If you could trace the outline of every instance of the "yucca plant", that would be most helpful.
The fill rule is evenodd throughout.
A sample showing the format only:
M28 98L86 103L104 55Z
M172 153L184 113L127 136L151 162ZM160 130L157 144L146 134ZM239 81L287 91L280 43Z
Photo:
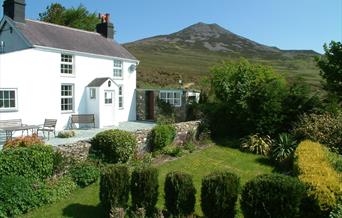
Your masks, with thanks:
M282 133L280 134L279 134L278 138L274 144L272 148L272 157L275 161L280 162L285 160L291 157L293 154L297 145L297 141L293 139L292 135L291 135L287 133Z
M257 134L249 136L247 138L243 139L243 141L241 145L241 149L252 153L259 154L266 156L270 153L271 148L272 144L272 139L268 136L262 137Z

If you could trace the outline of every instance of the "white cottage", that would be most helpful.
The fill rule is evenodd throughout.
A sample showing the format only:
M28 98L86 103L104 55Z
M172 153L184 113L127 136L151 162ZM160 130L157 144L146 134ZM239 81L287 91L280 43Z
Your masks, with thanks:
M45 118L57 119L57 130L66 129L70 123L70 115L75 114L95 114L96 122L96 127L114 126L121 122L136 119L136 99L135 95L136 83L136 71L137 59L124 48L113 40L114 32L114 27L109 21L109 15L103 17L102 22L96 26L96 32L90 32L39 21L25 19L25 0L5 0L3 5L4 9L4 16L0 23L0 120L17 119L22 119L23 123L32 124L42 124Z

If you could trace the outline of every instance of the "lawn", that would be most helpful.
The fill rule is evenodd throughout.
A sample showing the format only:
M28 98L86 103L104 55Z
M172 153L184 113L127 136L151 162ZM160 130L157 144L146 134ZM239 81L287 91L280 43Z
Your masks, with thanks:
M229 170L239 175L243 184L257 175L267 173L272 173L274 169L268 164L267 160L261 156L241 152L237 149L215 145L200 151L185 156L177 160L165 163L159 166L160 174L159 178L160 182L160 194L158 204L159 209L163 207L163 184L165 176L168 172L175 170L186 172L192 174L197 191L196 214L202 215L200 207L200 192L199 194L202 177L216 170ZM98 184L94 184L86 188L77 190L67 199L63 201L37 209L21 217L32 217L36 218L43 217L80 217L84 218L91 217L103 217L101 207L99 204Z

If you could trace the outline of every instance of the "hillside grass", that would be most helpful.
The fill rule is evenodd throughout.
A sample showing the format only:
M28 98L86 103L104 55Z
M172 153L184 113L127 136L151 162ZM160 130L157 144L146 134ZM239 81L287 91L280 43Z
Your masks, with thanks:
M196 214L202 215L200 204L200 195L201 179L206 175L216 170L229 170L240 176L242 184L260 174L268 173L272 173L274 169L273 167L269 165L267 159L262 156L246 153L244 153L236 149L224 146L214 145L205 149L185 156L177 160L165 163L159 166L158 167L160 173L159 177L160 191L157 207L162 209L164 204L163 195L163 186L165 177L168 172L176 170L186 172L192 175L197 192L196 210ZM69 198L51 205L48 205L38 209L34 210L27 214L22 216L26 218L65 217L85 218L96 217L104 217L102 207L101 209L99 198L99 184L97 183L83 189L79 189L72 194ZM240 211L236 217L241 217Z

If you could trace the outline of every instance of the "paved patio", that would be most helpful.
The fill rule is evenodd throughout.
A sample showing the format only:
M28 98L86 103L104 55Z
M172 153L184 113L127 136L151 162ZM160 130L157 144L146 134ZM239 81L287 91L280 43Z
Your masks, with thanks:
M137 130L142 129L152 129L155 125L155 123L151 122L139 121L136 121L132 122L123 122L118 125L119 126L108 127L101 129L75 129L75 136L71 138L62 138L54 137L53 134L50 134L50 139L51 140L45 139L46 144L50 144L54 146L57 146L63 144L67 144L76 142L82 140L87 140L91 138L97 134L98 133L105 130L112 129L119 129L127 131L134 132ZM5 135L4 133L0 133L0 150L5 141ZM39 136L43 137L42 133L39 133Z

